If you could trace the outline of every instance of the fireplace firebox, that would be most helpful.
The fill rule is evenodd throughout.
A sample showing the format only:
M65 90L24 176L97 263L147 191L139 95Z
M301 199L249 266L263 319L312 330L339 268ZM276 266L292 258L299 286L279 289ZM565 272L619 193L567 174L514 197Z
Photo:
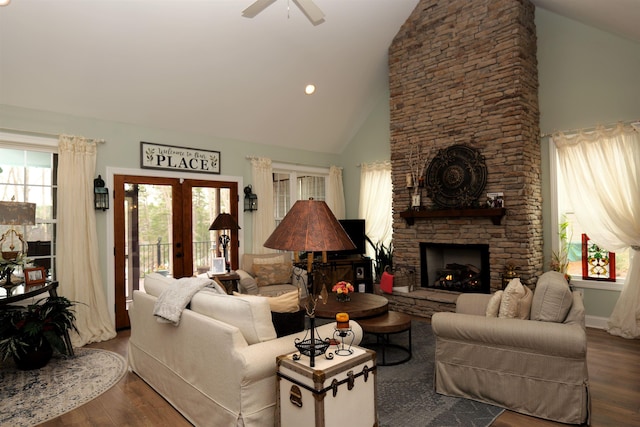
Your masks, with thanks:
M427 288L463 292L469 292L490 293L489 245L483 244L456 244L428 243L424 242L420 244L421 272L421 286Z

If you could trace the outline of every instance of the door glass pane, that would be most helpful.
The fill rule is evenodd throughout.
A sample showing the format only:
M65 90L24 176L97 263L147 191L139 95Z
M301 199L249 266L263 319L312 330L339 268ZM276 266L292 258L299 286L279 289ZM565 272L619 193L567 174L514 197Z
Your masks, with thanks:
M192 244L193 250L193 270L195 275L210 271L213 257L220 257L224 256L223 250L220 244L219 237L225 234L229 235L229 230L209 230L209 228L217 216L221 213L230 213L230 188L223 188L194 187L192 193L192 221L193 227L192 232L193 240Z
M125 184L125 247L126 267L125 278L126 284L125 289L127 301L131 299L134 290L143 289L144 274L155 272L168 276L172 276L172 238L173 234L172 213L172 187L168 185L134 184Z

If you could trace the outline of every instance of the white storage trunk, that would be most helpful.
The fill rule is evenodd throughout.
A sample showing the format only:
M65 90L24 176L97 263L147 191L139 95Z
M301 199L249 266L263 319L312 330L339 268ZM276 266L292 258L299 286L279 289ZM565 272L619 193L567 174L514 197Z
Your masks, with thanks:
M277 399L278 413L276 417L276 425L282 427L314 426L319 427L373 427L378 426L376 402L376 352L352 345L353 354L346 356L335 355L329 361L323 356L315 357L315 368L309 367L309 357L303 356L298 360L293 359L294 353L278 357Z

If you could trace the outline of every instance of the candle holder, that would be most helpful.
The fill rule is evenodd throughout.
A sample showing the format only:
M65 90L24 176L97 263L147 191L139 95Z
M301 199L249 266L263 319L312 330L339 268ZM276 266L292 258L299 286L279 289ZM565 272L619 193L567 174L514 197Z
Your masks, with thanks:
M353 354L353 351L351 347L355 338L355 334L350 326L348 329L336 328L334 332L333 338L335 342L338 342L336 350L333 352L337 355L342 356L347 356ZM345 340L349 339L348 344L345 344Z

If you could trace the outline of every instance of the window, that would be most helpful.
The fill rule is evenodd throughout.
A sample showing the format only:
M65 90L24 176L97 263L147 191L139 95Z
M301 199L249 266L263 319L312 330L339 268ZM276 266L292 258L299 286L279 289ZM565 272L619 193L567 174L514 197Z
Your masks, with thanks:
M572 283L579 283L581 287L587 283L587 287L610 289L619 289L613 282L599 281L595 278L583 280L583 262L588 258L588 253L583 253L583 236L586 232L583 227L576 219L573 208L569 200L568 193L571 189L566 187L558 170L558 161L555 146L552 142L550 146L551 168L551 177L552 188L555 184L555 198L552 193L552 212L554 216L552 223L552 230L558 230L558 232L552 232L552 252L557 253L561 247L565 244L568 264L567 272L571 277ZM621 285L626 277L629 267L629 250L615 252L615 283ZM602 191L607 191L605 186ZM600 248L605 252L605 248Z
M299 167L286 169L282 166L273 166L273 181L274 215L277 226L284 217L293 204L298 200L307 200L312 197L315 200L325 201L326 197L329 173L328 169L319 168Z
M34 151L0 147L0 200L8 201L15 197L15 201L36 203L36 226L22 226L20 232L28 243L28 256L35 266L45 267L47 274L47 279L56 280L56 267L55 263L56 253L55 246L56 226L57 154L52 152ZM0 235L7 231L10 226L0 224Z

